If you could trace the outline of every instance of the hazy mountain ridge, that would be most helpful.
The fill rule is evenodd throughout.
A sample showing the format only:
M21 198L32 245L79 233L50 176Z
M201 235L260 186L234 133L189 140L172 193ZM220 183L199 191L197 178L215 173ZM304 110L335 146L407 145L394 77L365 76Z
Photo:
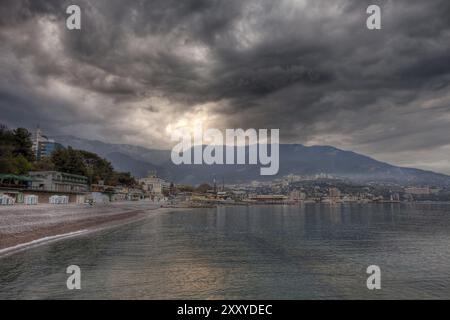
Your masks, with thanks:
M413 185L450 185L450 176L420 169L397 167L351 151L345 151L329 146L306 146L299 144L280 144L280 168L277 176L259 176L260 165L187 165L175 166L170 159L170 150L161 150L123 144L110 144L99 141L82 139L70 136L62 136L54 138L63 145L94 152L111 161L117 170L130 172L137 177L144 177L149 171L156 170L159 175L171 181L182 183L196 184L211 180L215 177L219 180L225 179L226 183L248 182L255 180L271 180L275 178L291 174L302 175L310 175L325 173L338 177L360 182L392 182Z
M106 158L111 154L119 153L130 156L136 160L150 163L154 165L162 165L170 159L170 151L168 150L150 149L138 146L125 144L111 144L96 140L91 140L83 139L72 136L55 136L55 140L65 146L70 146L76 149L80 149L96 153Z

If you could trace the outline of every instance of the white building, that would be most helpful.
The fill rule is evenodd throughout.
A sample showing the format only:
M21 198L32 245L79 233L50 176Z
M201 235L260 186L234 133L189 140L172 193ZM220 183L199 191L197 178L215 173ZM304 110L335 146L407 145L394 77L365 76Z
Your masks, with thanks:
M158 177L157 178L156 172L151 172L148 177L140 179L139 180L139 184L141 185L144 192L145 193L153 199L162 199L163 195L163 186L167 183L162 179Z

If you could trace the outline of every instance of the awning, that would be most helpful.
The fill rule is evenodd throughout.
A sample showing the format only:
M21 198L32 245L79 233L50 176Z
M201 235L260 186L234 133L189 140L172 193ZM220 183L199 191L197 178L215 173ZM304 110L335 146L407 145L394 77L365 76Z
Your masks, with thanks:
M14 180L26 182L32 181L32 179L30 177L26 176L22 176L11 174L0 174L0 180Z

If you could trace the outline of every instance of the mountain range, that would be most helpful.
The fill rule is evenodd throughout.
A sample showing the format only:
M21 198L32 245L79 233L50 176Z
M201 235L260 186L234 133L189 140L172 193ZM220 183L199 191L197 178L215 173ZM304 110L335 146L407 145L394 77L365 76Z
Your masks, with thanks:
M126 144L111 144L95 140L82 139L71 136L55 136L55 140L63 145L96 153L110 161L116 170L130 172L137 178L146 176L149 171L157 171L159 176L173 182L197 185L204 182L210 182L215 177L220 180L224 179L228 183L244 183L257 180L271 180L291 174L309 176L319 174L327 174L337 178L363 183L371 182L386 183L396 183L406 185L423 185L450 186L450 176L430 171L394 166L354 152L341 150L330 146L306 146L299 144L280 144L280 167L277 176L260 176L260 165L174 165L170 159L171 150L150 149Z

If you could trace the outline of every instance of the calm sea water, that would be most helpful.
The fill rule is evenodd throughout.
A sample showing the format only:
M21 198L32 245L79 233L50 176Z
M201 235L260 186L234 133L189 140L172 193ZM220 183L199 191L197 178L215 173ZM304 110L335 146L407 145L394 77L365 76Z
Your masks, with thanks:
M417 299L450 298L450 204L393 204L377 205L373 204L332 206L311 204L304 206L225 207L162 214L120 227L44 245L0 259L0 299L35 299L39 298L74 299L267 299ZM370 291L366 288L366 267L374 264L380 266L382 273L382 290ZM82 273L82 289L70 291L66 288L66 267L73 264L80 266Z

